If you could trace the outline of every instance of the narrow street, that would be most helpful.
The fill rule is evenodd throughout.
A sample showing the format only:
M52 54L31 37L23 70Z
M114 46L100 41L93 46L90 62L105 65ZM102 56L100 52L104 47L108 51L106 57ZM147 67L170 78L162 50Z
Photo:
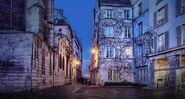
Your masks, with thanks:
M0 95L0 99L185 99L185 94L174 92L173 91L155 90L155 91L150 89L137 87L100 87L92 86L90 87L82 85L67 85L69 86L58 87L40 91L39 92L27 93L22 93L6 94L2 94Z

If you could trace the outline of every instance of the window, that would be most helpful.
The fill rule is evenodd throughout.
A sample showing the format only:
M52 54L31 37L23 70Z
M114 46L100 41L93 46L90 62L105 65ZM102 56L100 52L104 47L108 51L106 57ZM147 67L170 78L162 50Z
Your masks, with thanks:
M137 55L140 60L141 58L141 62L143 65L143 46L144 45L140 44L138 46L138 51Z
M156 0L156 5L163 1L164 0Z
M108 37L113 37L114 35L114 31L113 27L106 27L105 30L105 36Z
M177 38L177 46L180 46L185 44L185 25L181 25L183 26L179 26L176 28Z
M176 16L178 16L184 13L185 13L185 0L176 0Z
M108 80L113 81L119 80L118 79L118 72L115 70L109 70L108 73Z
M113 10L111 9L107 9L106 12L106 18L113 18Z
M138 24L139 28L139 35L142 35L143 33L143 22L141 22Z
M25 30L25 9L23 9L25 6L25 0L0 0L0 22L1 22L0 26L0 30Z
M49 59L50 63L49 66L50 64L49 69L49 73L51 77L52 73L52 56L51 58L52 54L50 50L50 61Z
M62 59L60 54L59 59L59 66L58 70L61 69L62 65Z
M142 13L142 4L141 2L138 6L138 15L141 15Z
M125 49L125 54L126 58L131 58L132 56L132 48L130 46L126 46Z
M163 7L162 9L158 10L157 17L157 21L159 21L165 18L165 11Z
M183 46L185 43L185 24L183 25L182 26L182 35L183 41L182 39Z
M106 46L104 52L104 58L115 58L115 48L111 46Z
M160 9L156 12L154 14L154 26L160 26L167 22L168 20L168 6L166 5Z
M62 68L64 71L65 67L64 69L65 65L64 67L65 63L64 65L65 59L64 61L64 57L63 55L62 62Z
M158 51L161 51L165 49L165 34L161 34L158 38Z
M124 17L125 19L129 19L129 10L124 10Z
M125 27L125 33L124 31L125 37L126 38L131 38L131 34L130 27Z
M146 74L147 76L147 69L140 69L139 72L139 80L142 81L146 80L147 79Z
M42 74L45 75L45 56L46 58L45 53L45 49L43 49L42 52L42 69L41 67L42 71Z

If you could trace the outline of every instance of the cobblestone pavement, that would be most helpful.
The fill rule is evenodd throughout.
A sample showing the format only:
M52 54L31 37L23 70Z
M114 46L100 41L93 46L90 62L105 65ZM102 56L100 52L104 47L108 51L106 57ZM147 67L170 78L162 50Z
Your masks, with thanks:
M70 86L65 86L61 87L53 88L37 92L31 93L23 93L5 94L0 94L0 99L185 99L185 94L177 92L166 90L167 91L161 90L153 90L145 88L133 87L89 87L81 85L68 85Z

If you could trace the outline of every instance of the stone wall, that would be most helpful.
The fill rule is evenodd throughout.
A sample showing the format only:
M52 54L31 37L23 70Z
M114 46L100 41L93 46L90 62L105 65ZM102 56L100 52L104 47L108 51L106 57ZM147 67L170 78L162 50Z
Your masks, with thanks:
M5 33L0 33L0 83L0 92L6 92L23 91L38 90L47 88L55 86L63 85L64 83L64 76L63 71L59 69L58 62L58 52L55 52L51 47L50 49L49 45L36 35L32 33L12 32L3 32Z
M31 87L31 68L32 62L31 64L32 54L32 34L28 33L23 33L20 32L16 33L9 33L11 34L5 33L0 33L0 91L4 91L5 92L7 91L12 92L16 91L29 90Z

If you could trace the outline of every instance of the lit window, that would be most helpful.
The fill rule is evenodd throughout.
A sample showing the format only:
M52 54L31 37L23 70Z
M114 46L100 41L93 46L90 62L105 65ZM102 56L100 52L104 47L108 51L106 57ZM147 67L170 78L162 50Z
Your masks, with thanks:
M132 48L130 46L126 46L128 47L125 47L125 54L126 58L131 58L132 56Z
M113 37L114 35L113 36L114 32L113 27L106 27L105 30L105 36L108 37Z

